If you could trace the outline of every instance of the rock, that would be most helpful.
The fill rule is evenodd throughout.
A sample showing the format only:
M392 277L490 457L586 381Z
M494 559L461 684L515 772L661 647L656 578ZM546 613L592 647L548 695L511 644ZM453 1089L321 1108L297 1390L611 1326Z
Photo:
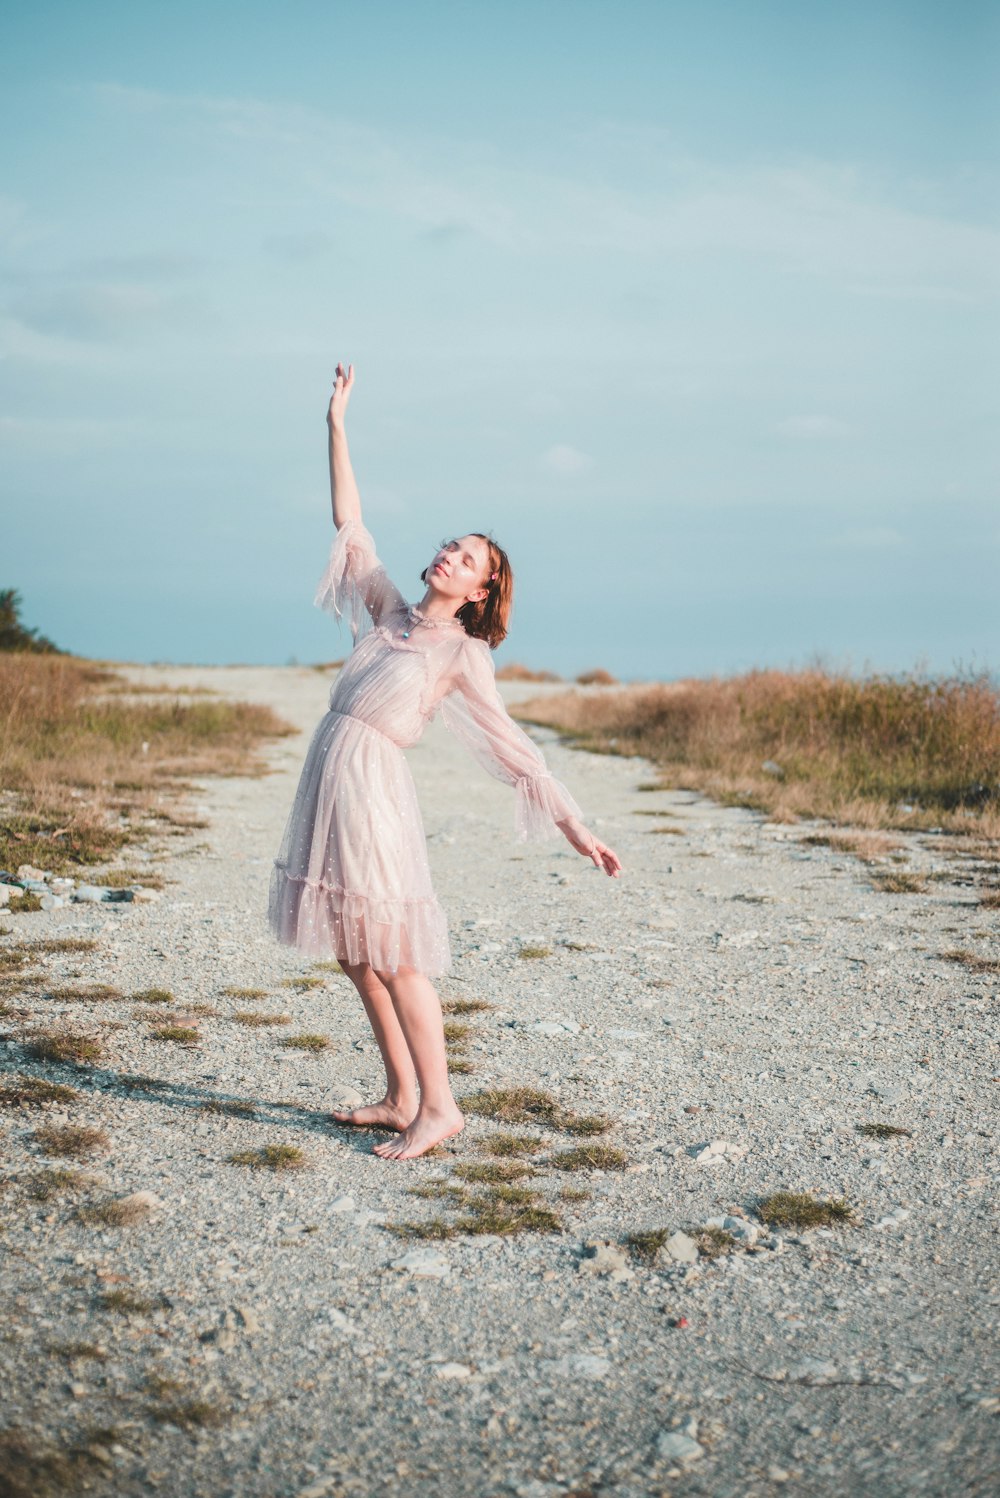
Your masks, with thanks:
M705 1450L696 1439L680 1430L661 1432L656 1441L656 1452L659 1459L669 1461L684 1467L692 1465L705 1455Z
M898 1228L910 1217L910 1213L906 1208L898 1207L874 1224L876 1230L882 1230Z
M548 1373L560 1378L576 1378L596 1381L604 1378L610 1370L611 1364L609 1359L600 1355L583 1353L566 1354L557 1360L546 1360L543 1365Z
M572 1020L551 1019L537 1021L529 1026L530 1030L535 1033L552 1036L565 1033L574 1034L580 1033L580 1025Z
M67 901L60 896L50 893L46 893L40 896L40 906L43 911L49 911L64 907Z
M771 759L767 759L761 763L762 771L777 778L783 778L785 773L782 767Z
M433 1248L413 1249L390 1264L392 1268L415 1278L423 1278L442 1279L450 1273L450 1265L440 1252Z
M132 891L134 901L138 903L155 903L161 899L161 892L141 886Z
M688 1147L687 1153L694 1159L695 1163L714 1166L728 1159L735 1160L743 1158L747 1152L747 1148L724 1139L718 1139L707 1143Z
M73 896L73 900L78 903L102 903L107 900L111 892L101 887L86 884L82 884L77 887Z
M669 1258L679 1263L693 1264L698 1261L699 1253L697 1245L691 1237L682 1231L677 1231L669 1237L664 1245L665 1251Z
M129 888L107 889L105 899L110 902L117 903L131 903L134 899L134 891Z
M594 1275L606 1275L616 1282L623 1282L634 1277L627 1255L617 1246L606 1240L594 1240L584 1243L582 1256L577 1265L577 1271Z
M756 1224L745 1218L726 1215L722 1221L721 1225L733 1238L749 1247L756 1244L761 1234L761 1228Z
M336 1196L329 1205L332 1212L339 1213L351 1213L356 1211L356 1201L351 1195L342 1193Z
M23 883L43 883L47 880L48 876L47 872L37 868L28 864L23 864L17 868L17 879Z
M10 900L12 892L12 887L5 883L0 883L0 908L6 907Z
M757 930L748 930L739 932L728 933L716 932L716 943L718 947L740 948L752 945L761 938L761 933Z
M235 1331L228 1327L224 1327L217 1334L215 1340L215 1344L221 1352L228 1352L233 1350L237 1344L238 1339Z
M447 1362L437 1366L434 1371L437 1378L447 1380L462 1380L469 1377L472 1370L468 1365L455 1362Z
M793 1381L817 1385L829 1383L838 1379L839 1375L839 1370L836 1364L831 1361L818 1359L805 1359L800 1363L788 1369L786 1376L789 1381Z
M364 1098L362 1094L353 1088L345 1084L334 1084L331 1096L332 1103L338 1107L355 1107L363 1104Z
M69 1384L69 1391L74 1398L81 1399L87 1395L88 1389L86 1385L81 1382L74 1381Z
M261 1331L261 1324L255 1311L250 1306L236 1304L232 1309L249 1336Z

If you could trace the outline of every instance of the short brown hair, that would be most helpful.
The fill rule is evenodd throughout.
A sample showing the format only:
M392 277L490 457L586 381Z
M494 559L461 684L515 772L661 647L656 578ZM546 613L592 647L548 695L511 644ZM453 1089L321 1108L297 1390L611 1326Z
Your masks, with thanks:
M513 599L513 575L508 556L493 538L483 533L469 533L486 542L488 557L487 575L482 584L489 590L485 599L467 602L455 615L470 636L484 639L491 649L496 649L506 637ZM421 575L421 581L427 581L427 568Z

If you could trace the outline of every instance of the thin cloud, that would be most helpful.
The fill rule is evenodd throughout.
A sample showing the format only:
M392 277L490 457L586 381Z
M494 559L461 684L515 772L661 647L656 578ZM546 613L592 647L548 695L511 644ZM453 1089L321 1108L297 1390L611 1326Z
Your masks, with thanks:
M564 476L576 476L586 472L593 468L594 460L590 455L570 445L564 444L555 444L543 454L541 461L543 468L549 472Z
M842 438L851 435L853 429L847 423L828 415L817 414L790 417L778 423L775 429L780 436L807 441L820 441Z

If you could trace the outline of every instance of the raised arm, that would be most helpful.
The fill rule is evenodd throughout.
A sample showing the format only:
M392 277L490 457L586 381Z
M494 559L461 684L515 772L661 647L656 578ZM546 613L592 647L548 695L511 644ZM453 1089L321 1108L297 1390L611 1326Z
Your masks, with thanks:
M327 415L330 481L334 524L338 530L349 520L361 520L361 501L349 454L345 424L346 411L354 381L354 364L349 364L346 369L341 361L337 366L335 383Z
M330 484L333 515L336 530L328 562L315 596L315 604L341 618L346 611L353 636L357 640L367 614L377 626L389 612L405 607L403 596L388 577L376 554L375 542L363 524L360 497L349 456L345 427L345 414L354 381L354 368L338 362L335 383L328 410Z

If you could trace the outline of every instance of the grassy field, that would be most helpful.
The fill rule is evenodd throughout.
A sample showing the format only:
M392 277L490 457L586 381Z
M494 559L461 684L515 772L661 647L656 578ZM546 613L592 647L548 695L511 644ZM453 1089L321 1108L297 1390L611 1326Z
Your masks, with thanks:
M932 680L918 676L853 678L816 669L799 672L756 671L737 677L561 693L518 704L518 718L566 731L582 748L650 758L658 765L664 785L703 791L722 802L756 808L783 822L817 817L857 828L938 829L1000 838L1000 694L987 675Z
M264 773L258 749L265 740L293 731L265 706L224 701L198 693L137 689L108 666L65 655L15 651L0 654L0 867L13 871L22 863L37 864L55 873L109 861L126 843L155 827L160 831L194 825L177 803L190 775Z

